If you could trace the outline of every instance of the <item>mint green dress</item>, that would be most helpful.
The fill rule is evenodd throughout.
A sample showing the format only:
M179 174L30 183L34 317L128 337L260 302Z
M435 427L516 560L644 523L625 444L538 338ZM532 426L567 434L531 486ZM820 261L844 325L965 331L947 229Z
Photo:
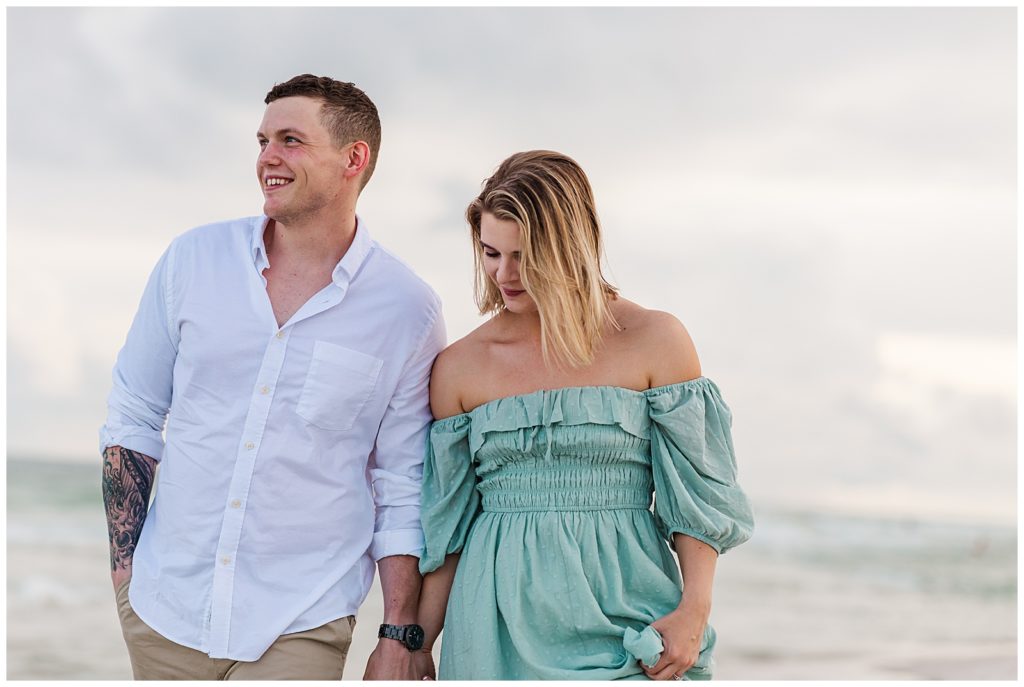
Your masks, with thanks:
M618 387L563 388L498 399L433 424L424 471L422 519L426 547L419 566L423 574L439 568L447 554L461 553L447 608L438 673L440 679L510 680L521 679L554 680L646 678L637 661L654 664L663 646L651 623L676 608L682 591L678 565L667 544L674 532L697 538L722 552L747 540L753 528L752 510L738 484L730 429L731 414L713 381L702 378L640 392ZM685 675L690 679L710 679L715 632L707 626L698 663Z

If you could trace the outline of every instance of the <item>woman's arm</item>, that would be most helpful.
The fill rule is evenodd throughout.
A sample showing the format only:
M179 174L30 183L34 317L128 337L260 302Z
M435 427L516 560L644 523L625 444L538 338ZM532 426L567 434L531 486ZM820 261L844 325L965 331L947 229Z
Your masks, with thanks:
M448 600L460 554L448 554L442 566L424 576L419 605L419 619L425 635L424 642L424 649L431 649L443 627Z
M440 567L424 576L421 590L418 615L420 624L425 633L424 650L428 655L443 626L449 596L459 555L449 553ZM463 413L460 397L460 367L455 363L461 359L464 363L467 358L468 347L463 339L443 350L435 361L430 382L430 400L432 413L436 420Z
M678 556L683 579L683 588L680 602L676 609L651 624L662 636L664 649L659 661L649 669L641 664L648 676L654 679L675 679L691 668L698 660L712 604L712 589L718 554L715 548L691 536L675 533L672 539L673 546ZM665 386L698 378L702 375L700 361L689 333L679 320L667 313L649 311L646 321L640 329L641 339L649 344L643 350L643 358L650 367L650 387ZM730 443L727 430L722 439Z
M680 602L676 609L653 623L654 628L662 635L664 650L658 662L651 668L640 664L650 678L664 680L673 679L693 666L699 655L704 630L710 614L713 578L718 554L712 547L692 537L677 533L673 537L673 544L678 556L683 580L683 591ZM645 359L651 363L650 380L652 388L697 378L701 375L700 361L693 343L685 327L673 315L649 310L646 325L650 350L645 351Z
M443 628L447 605L460 554L449 554L441 566L423 577L418 610L418 620L424 631L424 642L422 650L416 659L418 677L436 679L436 675L432 654L432 648Z
M414 659L419 679L437 679L432 653L432 649L443 628L448 600L460 554L448 554L441 566L423 576L418 608L418 622L424 631L424 642L421 650ZM459 392L460 368L455 362L467 360L467 345L461 339L440 353L434 363L430 384L430 403L433 416L438 420L463 413Z
M683 590L680 603L675 610L654 622L653 626L662 636L664 649L658 662L651 669L641 664L650 679L669 680L682 675L697 662L700 651L703 634L710 615L713 583L718 554L712 547L692 537L676 533L672 539L679 559L683 582Z

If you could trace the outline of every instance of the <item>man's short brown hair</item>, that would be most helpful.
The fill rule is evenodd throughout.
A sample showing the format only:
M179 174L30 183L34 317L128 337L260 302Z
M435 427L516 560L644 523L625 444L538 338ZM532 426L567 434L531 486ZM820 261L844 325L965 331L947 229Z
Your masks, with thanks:
M381 125L376 107L366 94L352 83L338 81L329 77L303 74L294 77L283 83L276 84L266 95L265 103L269 104L275 100L286 97L301 96L319 99L322 103L320 115L322 123L331 136L332 142L340 148L354 141L364 141L369 147L370 156L362 181L361 189L366 185L375 168L381 137Z

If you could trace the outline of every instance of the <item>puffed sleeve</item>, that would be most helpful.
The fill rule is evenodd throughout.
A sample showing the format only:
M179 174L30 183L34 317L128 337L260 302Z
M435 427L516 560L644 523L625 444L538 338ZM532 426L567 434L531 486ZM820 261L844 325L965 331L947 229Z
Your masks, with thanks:
M710 379L702 377L691 381L650 390L648 396L651 430L652 463L655 486L655 516L661 533L671 544L673 532L688 535L708 544L721 553L746 541L753 531L753 514L748 499L737 483L737 471L731 431L732 416L717 387Z
M421 519L425 542L424 552L420 559L420 570L423 574L433 571L442 565L446 555L460 552L473 521L479 511L480 499L476 486L476 477L469 446L470 419L468 415L458 415L434 422L431 428L423 475Z

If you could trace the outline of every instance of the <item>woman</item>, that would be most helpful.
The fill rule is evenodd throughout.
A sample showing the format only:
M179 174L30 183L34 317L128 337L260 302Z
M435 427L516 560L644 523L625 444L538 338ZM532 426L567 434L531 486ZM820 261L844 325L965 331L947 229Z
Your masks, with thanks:
M466 211L474 239L477 305L493 318L439 355L431 377L431 405L435 417L424 474L422 521L427 544L419 566L425 575L418 614L426 636L420 670L432 676L429 650L444 625L439 675L443 679L708 679L715 634L707 623L717 554L748 539L753 521L747 500L736 484L729 411L713 382L702 376L695 349L684 327L671 315L645 309L621 297L602 275L600 231L589 181L574 160L552 151L518 153L504 161ZM666 539L678 553L681 579Z

